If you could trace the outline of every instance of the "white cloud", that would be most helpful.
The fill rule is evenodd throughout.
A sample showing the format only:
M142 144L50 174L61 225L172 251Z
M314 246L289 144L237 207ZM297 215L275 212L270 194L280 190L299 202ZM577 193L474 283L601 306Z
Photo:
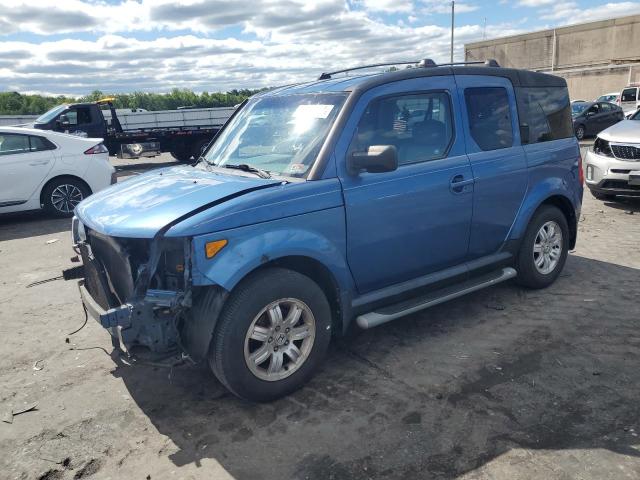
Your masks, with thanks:
M598 6L587 8L581 8L577 2L571 1L556 1L550 11L541 15L541 19L558 21L562 24L573 24L601 20L640 13L640 2L613 2Z
M520 0L517 5L528 7L540 7L550 5L558 2L556 1L558 0Z
M366 11L367 10L374 12L378 12L395 13L399 12L408 13L412 12L414 7L412 0L361 0L362 5Z
M435 13L448 6L447 0L380 1L375 4L341 0L255 0L249 9L245 3L219 0L128 0L110 5L100 0L57 0L55 5L23 0L0 0L6 8L0 9L0 90L37 91L60 93L85 94L95 89L111 92L142 90L149 91L166 91L174 87L212 91L270 86L313 79L322 72L359 64L430 57L437 61L448 61L450 33L448 26L424 25L428 15L417 12L409 14L408 5ZM463 43L482 39L482 26L459 22L456 31L456 58L463 59ZM519 33L509 26L487 25L487 35ZM6 41L14 31L35 33L42 36L32 40ZM243 33L216 39L216 32L232 26ZM395 23L384 19L385 7L405 21ZM472 4L456 4L457 11L475 8ZM75 32L85 32L79 41Z

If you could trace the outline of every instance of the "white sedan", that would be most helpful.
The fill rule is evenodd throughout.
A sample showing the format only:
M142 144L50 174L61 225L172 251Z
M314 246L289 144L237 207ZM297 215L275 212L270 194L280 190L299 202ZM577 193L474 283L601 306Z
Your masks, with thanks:
M78 203L91 194L106 187L115 182L115 169L109 162L107 149L100 138L85 138L48 131L18 127L0 127L0 213L4 213L43 208L55 216L69 217Z

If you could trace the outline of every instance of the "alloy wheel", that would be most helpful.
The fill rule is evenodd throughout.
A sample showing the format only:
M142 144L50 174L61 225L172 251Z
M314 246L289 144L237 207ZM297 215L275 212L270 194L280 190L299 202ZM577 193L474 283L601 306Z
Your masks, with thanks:
M541 227L536 235L533 248L533 256L534 264L538 272L545 275L549 274L554 271L558 264L562 255L563 241L563 237L561 227L554 221L546 221Z
M315 337L316 322L313 314L308 306L300 300L292 298L284 298L275 301L264 307L252 321L245 336L244 351L244 356L247 366L252 373L261 380L272 381L281 380L291 375L301 367L307 359L312 349Z
M56 187L51 194L51 203L56 210L65 214L69 214L73 212L75 208L83 199L83 193L78 187L72 184L63 184Z

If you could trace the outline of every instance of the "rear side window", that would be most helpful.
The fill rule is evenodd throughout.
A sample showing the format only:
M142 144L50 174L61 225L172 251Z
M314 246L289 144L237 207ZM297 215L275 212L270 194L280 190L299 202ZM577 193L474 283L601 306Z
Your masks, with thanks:
M513 132L507 90L502 87L465 88L465 97L471 134L477 145L485 151L511 147L513 143Z
M43 137L35 136L29 136L30 146L30 151L39 151L52 150L56 148L54 144L47 139Z
M637 99L637 88L630 88L623 90L621 96L621 101L623 102L636 101Z
M613 110L610 104L606 103L603 103L599 104L603 112L609 112Z
M573 131L570 102L567 87L521 87L515 89L523 143L536 143L572 137Z
M444 157L453 138L453 125L450 99L448 93L439 91L384 97L373 100L368 106L359 123L358 128L350 146L350 151L363 151L374 145L394 145L398 153L398 161L400 165L432 160Z
M17 154L26 153L30 151L29 137L27 135L9 134L0 132L0 156Z

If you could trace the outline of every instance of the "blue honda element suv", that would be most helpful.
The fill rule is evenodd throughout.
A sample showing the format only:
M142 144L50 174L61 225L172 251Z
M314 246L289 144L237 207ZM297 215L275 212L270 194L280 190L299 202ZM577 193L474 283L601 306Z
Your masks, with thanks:
M83 201L76 209L73 224L74 247L83 261L67 277L77 277L85 310L111 333L114 346L131 356L152 355L157 359L178 355L198 362L207 361L221 382L240 398L267 402L300 388L320 365L332 336L344 333L354 322L364 330L509 279L529 288L546 288L557 279L575 242L583 192L580 150L573 132L567 85L563 79L545 74L501 68L493 60L479 65L438 65L426 60L394 72L341 76L342 72L325 73L317 81L279 88L256 95L240 106L196 165L154 170L120 183Z

